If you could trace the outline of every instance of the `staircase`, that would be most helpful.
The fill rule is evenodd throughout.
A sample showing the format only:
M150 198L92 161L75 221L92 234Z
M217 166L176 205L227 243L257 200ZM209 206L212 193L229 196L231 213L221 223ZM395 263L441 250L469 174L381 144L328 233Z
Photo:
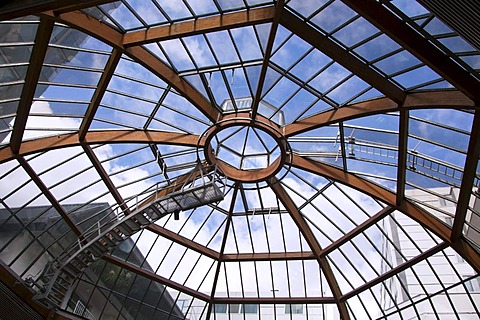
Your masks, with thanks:
M217 202L224 199L225 185L226 181L219 176L216 169L205 173L203 167L198 175L183 176L177 179L184 181L182 185L178 186L174 184L157 191L132 212L122 216L116 216L105 222L100 221L94 226L78 237L78 241L55 260L49 263L37 279L28 281L41 290L33 298L50 308L59 308L76 278L93 262L114 249L120 242L161 218L172 213L178 214L178 212Z

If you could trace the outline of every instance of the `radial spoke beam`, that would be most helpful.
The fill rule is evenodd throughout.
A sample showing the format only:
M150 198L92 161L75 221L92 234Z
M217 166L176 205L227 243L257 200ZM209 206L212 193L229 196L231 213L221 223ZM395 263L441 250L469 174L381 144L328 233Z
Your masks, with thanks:
M151 224L144 228L154 233L172 241L196 252L206 256L212 259L219 260L219 253L205 246L195 242L176 233L155 224Z
M227 240L228 235L232 221L232 214L234 211L235 204L238 193L239 187L239 183L237 182L234 187L233 193L228 214L224 231L219 255L213 281L212 288L210 296L210 299L207 311L207 319L210 319L214 303L215 296L216 290L221 268L223 261L223 257Z
M130 210L114 184L100 162L92 149L89 145L82 145L83 148L87 156L96 170L102 180L113 197L121 209L122 209L126 216L130 214Z
M54 22L48 19L42 18L36 34L35 44L31 53L30 63L29 63L25 78L25 82L21 93L14 124L12 135L10 141L10 148L12 149L12 153L17 154L19 150L23 137L28 118L40 75L44 59L47 51L48 45L53 28Z
M472 126L470 138L467 155L465 162L460 190L458 198L454 221L452 228L451 242L456 242L462 235L463 228L473 190L475 177L477 172L478 163L480 154L480 109L475 112L474 120Z
M359 59L354 56L345 49L327 37L323 35L311 26L290 12L285 11L282 17L281 23L289 30L314 47L337 62L363 80L375 88L400 105L405 101L405 92L400 88L388 80Z
M480 82L456 63L446 54L432 44L381 4L382 3L372 0L341 0L347 5L357 12L374 25L419 59L475 102L480 102Z
M147 69L172 86L176 91L180 93L212 122L216 122L220 113L217 108L189 83L178 75L176 72L143 47L130 47L126 49L125 53L140 63Z
M396 204L400 205L403 200L405 192L406 174L406 167L408 146L409 118L409 113L407 109L402 109L399 113L399 128L398 143L397 176L397 180L396 193L397 199Z
M444 108L453 109L474 109L478 108L471 100L459 91L431 91L429 92L411 93L407 94L404 104L399 108L395 102L388 98L379 98L353 104L330 110L308 117L285 126L285 136L288 137L335 123L376 114L398 111L401 109L440 109Z
M346 320L351 319L345 303L340 301L342 294L339 286L334 275L329 262L326 257L321 257L322 248L321 247L315 236L293 201L281 184L274 176L268 182L270 187L283 205L287 210L311 249L317 260L322 270L332 292L339 311L340 317L341 319Z
M425 210L413 204L405 198L400 205L396 205L396 195L392 192L377 185L371 182L332 166L314 161L294 154L291 165L296 168L311 172L347 185L387 204L402 212L409 217L435 234L446 243L452 246L457 252L461 256L478 272L480 272L480 253L473 249L471 245L462 238L453 244L450 239L451 233L450 228Z
M52 205L65 222L76 235L79 236L81 235L81 231L80 231L75 223L70 218L61 205L58 201L50 191L49 189L43 182L34 170L24 158L20 157L17 159L22 167L30 177L35 184L45 197Z
M395 210L394 208L387 206L358 226L328 246L324 248L320 254L322 257L327 255L333 251L339 248L344 244L351 240L381 220L387 216Z
M158 275L150 271L148 271L131 263L125 261L113 256L109 255L105 255L101 258L106 261L114 264L129 271L133 272L136 274L158 283L174 289L198 299L208 302L209 296L198 291L185 286L166 278Z
M87 133L83 142L79 141L79 135L75 133L71 134L66 134L26 141L21 144L17 155L23 156L38 152L42 152L55 149L77 146L81 144L100 144L131 143L146 143L189 146L194 147L198 145L203 147L198 135L186 134L173 132L159 131L121 130L108 130L104 131L92 131ZM16 156L9 147L0 148L0 163L13 159Z
M114 48L104 69L104 71L100 79L87 110L79 129L79 140L83 141L94 118L96 112L105 93L109 83L117 66L122 54L118 48Z
M256 90L255 96L252 103L251 118L253 121L256 117L259 105L261 99L266 76L276 35L278 27L282 14L285 12L284 7L284 0L278 0L276 4L275 11L275 16L271 25L269 35L265 49L263 61Z
M335 304L335 298L331 297L218 297L213 300L214 304L274 304Z
M50 17L56 21L72 26L120 50L170 85L203 113L210 121L214 122L218 119L219 113L218 109L214 106L198 91L188 82L182 78L172 69L153 54L144 48L140 46L125 48L123 45L123 34L117 30L79 11L63 13L57 16L50 15Z
M251 253L229 254L224 254L221 258L225 261L231 262L252 261L280 261L303 260L316 260L316 257L313 252L298 251L300 252L282 252L260 253Z
M406 262L392 269L378 277L374 279L355 289L341 297L341 301L345 301L353 297L358 295L363 292L384 281L404 271L418 263L430 257L449 247L447 243L443 242L426 251Z
M228 29L237 28L269 22L273 20L275 12L275 6L270 6L259 8L201 18L193 20L155 27L152 27L144 30L129 32L124 35L123 46L136 46L149 43L163 41L181 37L185 37L212 32L215 32Z

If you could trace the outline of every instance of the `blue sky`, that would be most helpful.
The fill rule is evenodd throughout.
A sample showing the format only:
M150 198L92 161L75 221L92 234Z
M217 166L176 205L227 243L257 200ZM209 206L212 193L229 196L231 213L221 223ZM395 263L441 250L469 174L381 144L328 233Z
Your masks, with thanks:
M346 103L380 95L374 88L357 98L370 85L280 25L278 29L263 91L263 100L284 112L287 123ZM164 62L174 68L206 97L209 89L214 99L211 103L219 105L232 94L233 98L254 97L270 23L178 39L145 46ZM142 128L161 97L165 98L148 129L201 134L210 126L209 120L187 100L168 88L168 84L137 63L122 57L90 129ZM79 127L82 119L57 117L66 113L82 115L91 97L112 48L88 36L79 44L83 51L77 52L75 48L61 52L72 56L65 68L57 70L44 91L40 86L32 111L40 115L30 117L26 128L47 130L33 130L26 138L57 134L63 130L74 131ZM331 185L321 195L315 194L327 183L326 179L293 168L281 181L304 214L320 244L326 246L378 211L381 207L369 197L339 184ZM460 167L464 164L473 115L467 112L440 109L411 111L409 125L408 149ZM235 218L227 241L226 252L296 251L307 248L290 216L278 215ZM95 150L105 169L125 199L163 179L153 154L139 145L105 145ZM162 221L166 227L198 242L219 249L225 214L208 206L189 212L183 212L181 222ZM344 136L385 146L396 147L399 122L397 113L365 117L345 122ZM404 49L373 64L380 71L393 76L393 81L407 90L440 77ZM292 265L292 272L285 266L246 265L239 267L228 264L226 277L222 274L217 291L225 291L228 277L230 291L257 290L233 275L242 267L246 278L257 267L264 267L275 274L275 283L258 282L260 292L280 288L285 296L289 289L280 274L303 272L305 277L318 277L318 272L307 272L312 265L302 270ZM354 145L356 158L347 159L347 169L360 173L390 177L392 181L365 177L390 189L396 188L396 160L364 153ZM311 24L328 33L356 15L338 0L311 20ZM363 18L358 18L347 27L328 35L345 47L352 47L366 37L375 35L379 31ZM386 35L379 35L370 41L353 49L355 55L367 63L400 47ZM237 199L235 210L276 207L278 203L272 191L267 188L257 191L245 191L245 204ZM343 167L342 158L322 158L321 152L338 152L340 141L292 143L292 148L307 152L319 152L318 160ZM79 171L90 163L83 155L41 176L48 187L73 174L72 167ZM192 260L187 257L195 255L191 250L182 259L180 253L173 250L149 258L149 262L166 272L177 259L185 271L191 269ZM82 151L76 147L46 153L30 164L39 172ZM51 190L61 200L73 191L63 186L73 184L79 189L100 178L93 170L88 170ZM62 204L97 199L114 203L105 186L99 183L61 202ZM196 153L173 155L189 148L174 146L158 146L163 155L172 153L165 161L171 166L195 159ZM149 24L165 21L150 2L128 1ZM125 28L134 28L142 26L123 4L110 14ZM299 137L336 138L339 130L338 123L303 133ZM437 180L408 171L407 182L423 187L434 187L446 185ZM370 279L377 275L350 244L341 249L356 256L359 273ZM287 6L307 16L319 7L319 1L290 1ZM39 192L32 187L18 192L6 200L11 206L23 204ZM181 18L191 15L184 6L165 1L158 1L172 17ZM365 283L360 275L347 280L335 270L343 290L348 291ZM180 271L172 277L175 281L208 290L208 286ZM392 1L409 15L424 13L423 9L411 1ZM212 1L191 1L192 9L198 14L216 10ZM6 181L20 187L24 179L15 179L26 174L20 170L2 180L2 194L8 194ZM319 295L318 288L305 288L300 285L291 287L294 296ZM455 51L472 50L457 37L452 37L445 45ZM362 235L352 241L366 248L366 256L379 258ZM155 236L145 231L139 246L146 252ZM213 262L203 256L198 273L208 273ZM255 134L247 152L262 152ZM242 5L242 1L218 1L224 9ZM338 251L331 258L347 269L349 265ZM225 141L233 148L244 142L244 135ZM286 249L274 240L280 229L288 244ZM231 191L219 207L227 211L231 200ZM430 32L445 32L437 21L435 26L424 28ZM386 161L393 165L369 163L357 160L362 157L372 161ZM197 67L211 69L194 75L188 73ZM50 48L46 62L58 52L59 48ZM55 85L54 82L86 86L87 88ZM406 73L395 75L400 71L412 66L419 66ZM460 181L436 175L454 185ZM380 232L375 229L370 236L378 241ZM435 87L450 88L449 83L439 82ZM5 170L12 168L12 162L0 165ZM234 65L222 71L217 70L224 64ZM243 68L238 66L242 61L253 64ZM169 241L161 239L156 246L166 245ZM247 165L264 164L265 158ZM167 256L168 262L161 264L159 259ZM275 146L270 142L265 142L270 150ZM351 144L345 143L348 155ZM449 150L434 143L446 144ZM90 68L80 72L76 67ZM191 214L191 218L183 225L185 218ZM312 279L312 283L319 283L320 279ZM337 89L331 88L343 81Z

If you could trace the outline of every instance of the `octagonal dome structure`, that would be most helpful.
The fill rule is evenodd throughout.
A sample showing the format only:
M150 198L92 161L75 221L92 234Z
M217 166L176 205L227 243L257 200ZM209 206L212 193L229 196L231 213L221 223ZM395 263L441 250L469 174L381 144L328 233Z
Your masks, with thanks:
M480 10L474 2L454 3L450 1L298 0L131 0L37 1L17 0L0 4L0 299L5 303L0 318L46 319L281 319L479 319L480 310L480 145L480 37Z

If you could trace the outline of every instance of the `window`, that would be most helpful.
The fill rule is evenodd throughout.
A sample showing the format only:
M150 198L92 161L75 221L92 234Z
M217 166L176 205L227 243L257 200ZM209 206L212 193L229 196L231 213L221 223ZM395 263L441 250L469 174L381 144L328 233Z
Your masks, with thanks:
M184 311L187 310L188 306L188 301L183 299L178 299L176 303L180 310Z
M303 305L301 304L286 304L285 307L285 313L288 314L303 314Z
M258 305L254 304L246 304L242 305L242 313L249 314L256 314L258 311Z
M480 278L478 277L476 277L465 282L465 286L468 292L472 293L476 292L480 292Z
M215 304L214 307L214 312L219 314L222 313L236 314L241 313L250 314L254 314L258 313L258 305L256 304L246 304L242 305L238 304Z
M214 307L214 312L217 313L227 313L227 305L225 304L215 304Z
M239 313L240 309L240 305L238 304L229 304L229 313Z

